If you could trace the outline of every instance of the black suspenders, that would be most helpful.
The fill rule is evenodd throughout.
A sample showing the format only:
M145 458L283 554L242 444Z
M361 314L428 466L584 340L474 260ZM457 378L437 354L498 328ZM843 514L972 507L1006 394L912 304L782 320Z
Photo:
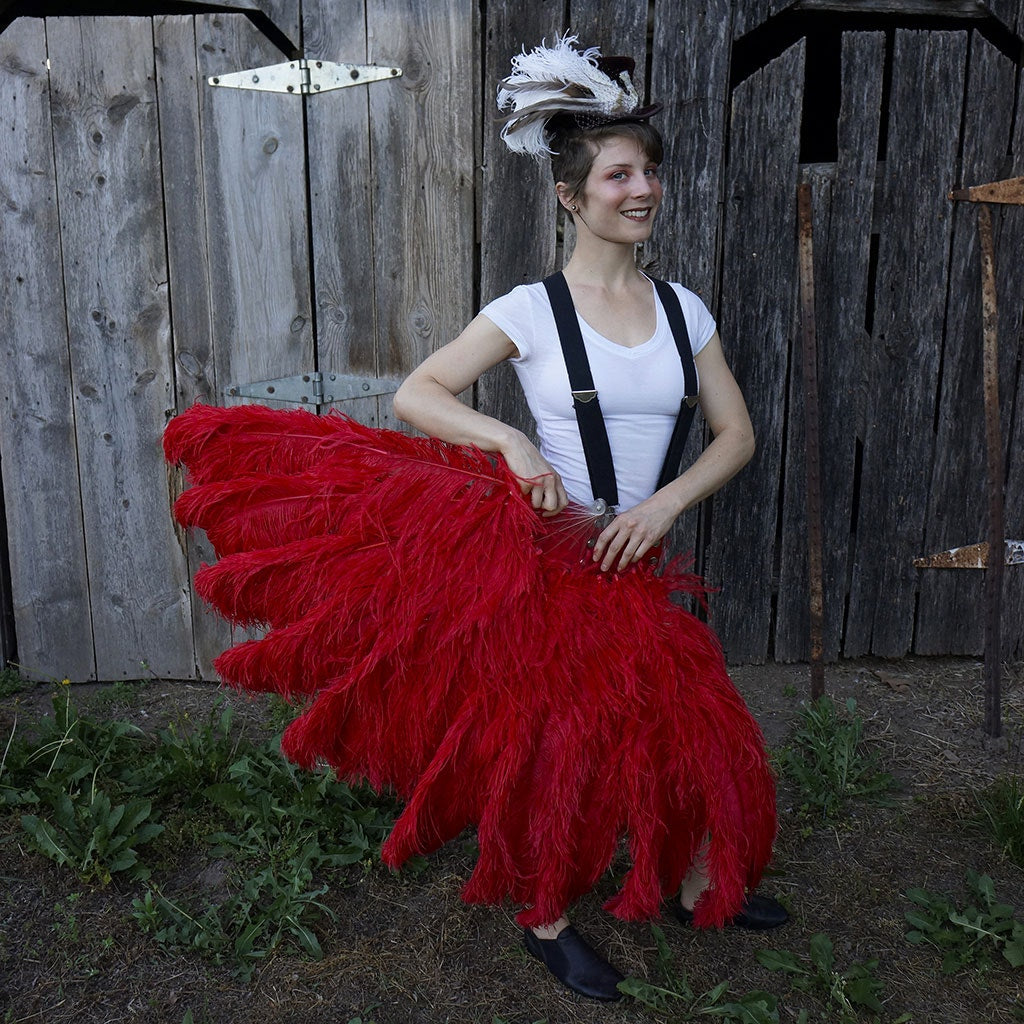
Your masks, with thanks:
M569 378L573 401L594 497L603 500L613 512L618 504L617 486L607 434L574 306L563 274L559 272L542 281L549 297ZM651 279L665 310L681 362L684 376L684 394L657 486L662 487L677 476L697 403L697 375L685 321L677 294L667 282Z

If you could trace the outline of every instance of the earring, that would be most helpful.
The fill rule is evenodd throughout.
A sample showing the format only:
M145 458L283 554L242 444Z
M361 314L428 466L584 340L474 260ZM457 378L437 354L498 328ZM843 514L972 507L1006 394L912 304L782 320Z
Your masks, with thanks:
M578 205L574 203L570 207L571 212L576 213L578 212Z

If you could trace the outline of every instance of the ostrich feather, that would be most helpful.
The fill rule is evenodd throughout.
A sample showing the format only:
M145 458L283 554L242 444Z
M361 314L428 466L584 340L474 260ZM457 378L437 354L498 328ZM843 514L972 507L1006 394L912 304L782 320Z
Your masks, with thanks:
M774 784L760 731L728 678L717 638L676 599L704 594L685 559L603 574L587 555L595 517L576 507L548 520L534 513L504 461L481 451L364 427L343 417L245 407L223 409L195 406L171 422L164 440L169 458L184 460L194 485L175 505L181 523L207 530L220 559L197 573L197 592L234 623L263 625L267 634L230 648L215 663L224 681L251 691L279 693L304 706L281 741L285 754L302 767L328 762L340 777L393 788L407 803L382 851L391 866L436 848L474 824L480 855L462 894L470 902L521 904L522 925L549 924L598 880L627 836L632 864L607 908L625 920L657 916L662 899L674 892L710 833L707 865L711 886L694 908L697 925L719 925L733 916L769 861L775 830Z
M594 46L581 51L575 47L578 37L567 32L550 47L543 44L528 52L524 50L512 59L512 73L498 84L497 103L499 110L510 110L500 136L512 151L537 156L552 153L546 131L547 121L556 114L599 115L611 118L628 114L638 106L639 99L628 73L623 72L614 80L598 66L600 50Z

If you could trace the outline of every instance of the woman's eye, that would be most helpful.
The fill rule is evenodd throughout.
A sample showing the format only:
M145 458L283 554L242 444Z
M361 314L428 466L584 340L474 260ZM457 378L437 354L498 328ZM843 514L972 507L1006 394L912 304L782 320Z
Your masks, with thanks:
M648 177L658 177L658 167L652 167L645 170L645 175Z

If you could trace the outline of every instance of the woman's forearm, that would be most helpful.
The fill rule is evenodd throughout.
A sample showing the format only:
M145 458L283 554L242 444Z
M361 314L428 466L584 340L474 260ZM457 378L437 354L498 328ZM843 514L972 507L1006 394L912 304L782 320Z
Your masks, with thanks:
M394 396L393 409L398 417L424 433L452 443L472 445L489 452L504 453L514 442L514 435L520 432L496 419L473 409L460 401L443 385L428 375L414 373L401 386Z
M678 512L682 513L716 492L749 462L755 450L753 431L740 426L724 430L716 436L695 462L682 474L664 488L678 505Z

